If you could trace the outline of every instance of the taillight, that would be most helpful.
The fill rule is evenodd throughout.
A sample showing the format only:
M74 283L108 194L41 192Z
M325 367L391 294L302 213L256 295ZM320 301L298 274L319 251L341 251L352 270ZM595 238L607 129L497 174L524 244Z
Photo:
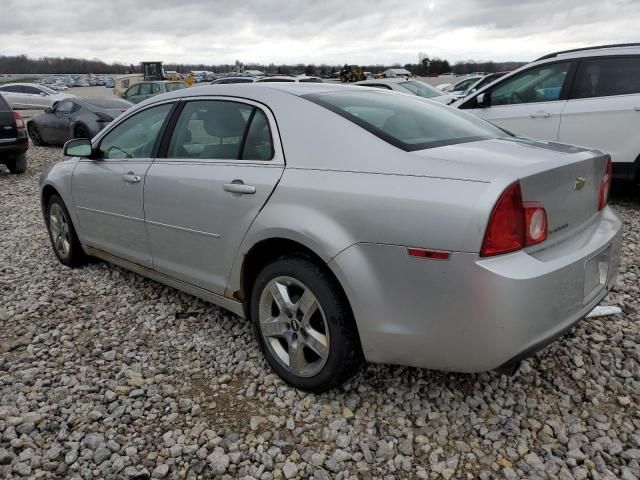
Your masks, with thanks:
M609 158L606 168L605 173L602 179L600 184L599 197L599 203L598 207L599 211L603 209L606 205L608 201L611 183L612 177L612 163Z
M546 209L539 203L529 202L523 203L520 182L516 181L503 192L494 208L488 224L480 254L484 257L504 254L519 250L527 246L540 243L547 239L548 231Z
M26 127L25 126L23 118L20 113L13 111L13 116L16 128L19 129L23 129Z

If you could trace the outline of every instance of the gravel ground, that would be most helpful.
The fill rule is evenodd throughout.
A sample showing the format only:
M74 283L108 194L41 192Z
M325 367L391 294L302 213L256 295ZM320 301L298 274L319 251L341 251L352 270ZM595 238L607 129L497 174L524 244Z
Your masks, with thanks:
M96 263L78 270L67 269L56 262L47 238L38 203L37 178L44 167L61 159L60 149L31 147L30 164L28 174L14 177L0 169L0 478L173 478L318 479L483 478L634 479L640 477L640 334L638 312L640 261L640 203L638 194L621 194L613 200L626 225L621 274L616 287L604 303L622 306L625 314L583 321L573 332L523 364L513 378L493 373L474 375L447 374L418 369L370 365L344 387L318 396L294 390L273 374L259 354L249 324L216 307L108 264Z

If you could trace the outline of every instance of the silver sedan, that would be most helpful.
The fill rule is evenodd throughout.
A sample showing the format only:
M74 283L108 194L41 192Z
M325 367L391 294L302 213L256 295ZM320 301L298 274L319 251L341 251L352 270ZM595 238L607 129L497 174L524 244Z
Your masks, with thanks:
M272 83L201 87L153 97L126 112L91 140L72 140L65 145L66 158L41 177L41 201L54 252L63 264L76 268L89 256L98 257L214 303L251 320L265 357L276 372L296 387L317 392L333 387L353 375L365 360L471 373L512 365L557 338L596 306L616 281L621 244L621 221L606 204L611 177L609 155L577 147L518 138L472 116L419 97L352 86Z
M56 103L64 99L73 98L73 95L56 91L43 85L24 83L13 83L0 85L0 93L10 105L13 109L45 109L51 107Z

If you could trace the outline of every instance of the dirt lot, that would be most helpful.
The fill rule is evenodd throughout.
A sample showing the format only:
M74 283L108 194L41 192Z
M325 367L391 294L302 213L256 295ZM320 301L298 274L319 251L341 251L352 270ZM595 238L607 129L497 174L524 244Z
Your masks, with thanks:
M522 365L513 378L495 374L457 375L400 367L370 365L343 387L317 397L294 390L273 374L259 354L248 323L216 307L113 266L99 262L74 271L59 265L52 253L41 216L36 180L45 167L61 160L60 148L30 148L28 174L15 177L0 169L0 478L237 478L256 479L305 478L326 479L483 478L634 479L640 477L640 327L638 312L640 261L640 199L636 192L618 194L612 201L626 222L621 273L615 288L604 303L622 306L624 314L582 321L571 333Z

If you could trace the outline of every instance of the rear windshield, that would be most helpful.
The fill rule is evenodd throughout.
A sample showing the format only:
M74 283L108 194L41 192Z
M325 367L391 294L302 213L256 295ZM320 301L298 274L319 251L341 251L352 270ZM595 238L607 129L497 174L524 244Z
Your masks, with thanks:
M314 77L310 77L312 78L301 78L300 77L299 82L308 83L323 83L322 79Z
M400 83L400 85L410 91L415 95L425 98L431 98L441 96L443 95L443 92L439 90L432 86L420 81L411 80L411 81L404 82Z
M99 108L106 109L126 109L132 105L127 101L115 98L114 99L106 98L85 98L84 101Z
M406 151L412 151L441 146L502 137L507 137L507 133L480 119L448 107L424 100L420 97L366 89L361 90L335 91L302 96L306 99L324 107L351 121L387 142Z
M166 86L166 92L170 92L186 88L187 87L185 83L181 82L176 82L174 83L167 83Z

